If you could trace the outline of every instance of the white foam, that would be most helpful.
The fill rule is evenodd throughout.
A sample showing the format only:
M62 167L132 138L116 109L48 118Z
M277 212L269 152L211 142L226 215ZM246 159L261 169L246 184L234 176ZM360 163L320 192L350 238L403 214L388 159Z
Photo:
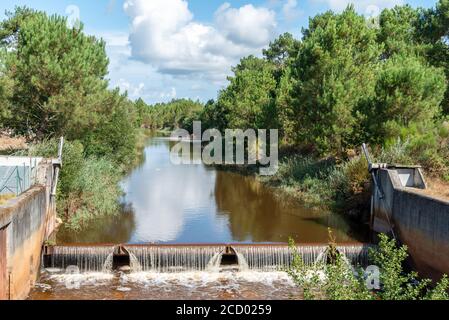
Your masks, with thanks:
M87 285L92 286L103 285L107 283L113 279L114 275L110 273L103 273L99 272L97 273L90 273L68 274L67 273L61 274L53 274L48 277L49 280L62 284L68 284L68 287L72 287L77 288L81 286L85 286Z
M284 286L294 286L294 284L290 277L284 272L264 272L244 271L242 272L192 272L170 273L144 272L139 272L128 274L122 274L122 281L125 283L129 282L149 286L172 285L178 285L188 287L197 287L206 286L210 284L217 284L224 283L228 285L235 284L241 282L260 283L266 285L282 284Z

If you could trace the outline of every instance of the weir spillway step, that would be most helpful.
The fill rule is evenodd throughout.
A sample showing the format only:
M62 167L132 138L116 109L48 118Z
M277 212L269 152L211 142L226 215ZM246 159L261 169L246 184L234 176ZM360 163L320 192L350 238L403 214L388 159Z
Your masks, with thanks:
M220 267L237 266L241 269L264 271L270 271L287 268L291 265L293 258L293 249L285 245L274 244L260 245L166 245L92 245L45 246L43 252L43 268L66 268L70 266L76 266L83 272L97 271L120 270L143 271L168 272L215 270ZM373 245L357 243L337 245L337 250L346 257L349 264L368 266L368 249ZM294 251L299 254L306 265L312 265L318 262L328 262L329 245L318 244L316 245L298 245Z

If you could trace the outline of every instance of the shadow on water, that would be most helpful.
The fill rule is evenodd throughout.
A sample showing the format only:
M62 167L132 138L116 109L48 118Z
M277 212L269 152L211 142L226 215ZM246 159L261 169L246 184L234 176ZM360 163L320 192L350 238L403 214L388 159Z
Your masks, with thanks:
M215 189L215 196L220 213L229 216L231 232L234 238L239 241L249 242L287 242L290 236L300 242L326 242L328 238L328 226L333 229L338 241L349 241L354 240L361 241L366 240L366 233L362 230L355 230L352 225L339 215L307 208L301 205L297 201L286 196L275 195L274 190L261 184L253 178L233 173L218 171Z
M122 211L116 215L100 218L90 223L88 227L79 232L63 227L57 232L57 243L111 243L118 244L127 242L136 226L136 222L134 218L134 213L132 209L129 205L122 205Z
M338 241L366 240L363 231L352 226L339 215L305 208L296 201L276 195L274 191L258 182L253 177L241 175L227 171L222 171L202 165L175 165L170 160L170 149L175 143L167 138L152 137L147 140L140 164L123 179L122 184L125 195L123 199L124 207L120 215L98 219L90 227L80 232L61 229L58 235L58 243L82 242L87 243L99 242L106 243L212 243L257 242L261 243L278 242L286 242L290 236L299 242L326 242L328 238L328 227L333 228ZM200 156L196 153L194 159Z

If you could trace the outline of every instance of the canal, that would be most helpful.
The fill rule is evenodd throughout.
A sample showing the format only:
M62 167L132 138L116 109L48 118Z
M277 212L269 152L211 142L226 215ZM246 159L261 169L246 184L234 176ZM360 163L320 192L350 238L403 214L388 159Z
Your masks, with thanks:
M272 189L263 185L254 178L202 165L175 165L170 160L170 150L175 142L166 137L150 137L147 142L141 163L121 181L124 192L122 200L123 210L118 214L93 221L90 227L78 232L62 228L57 235L57 244L146 244L150 243L163 244L229 244L262 243L271 244L285 242L291 237L298 243L326 243L328 239L328 228L332 228L338 242L364 241L366 233L350 224L339 215L324 211L309 209L292 199L278 194ZM125 272L101 272L75 273L56 268L47 268L42 271L41 277L32 292L29 299L271 299L293 299L300 298L298 290L284 272L260 272L252 270L223 270L216 272L189 270L185 272L163 273L151 271Z
M328 241L328 227L332 228L338 241L364 241L365 232L345 221L341 215L306 208L296 201L277 194L270 188L264 186L253 178L203 165L175 165L170 160L170 147L175 143L164 137L152 137L147 142L142 163L131 172L121 183L125 194L122 200L124 210L118 215L103 218L91 223L91 227L79 232L62 229L58 234L58 243L246 243L260 243L287 242L290 236L300 243L323 242Z

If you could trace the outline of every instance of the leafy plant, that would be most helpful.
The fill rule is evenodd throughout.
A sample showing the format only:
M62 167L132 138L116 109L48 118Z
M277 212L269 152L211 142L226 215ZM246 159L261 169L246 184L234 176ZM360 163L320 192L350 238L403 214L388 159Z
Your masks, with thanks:
M289 243L293 256L293 262L287 271L293 280L303 291L304 299L355 300L370 300L374 299L381 300L449 300L449 279L446 275L432 288L430 279L419 279L417 272L406 272L403 268L404 262L408 255L406 246L397 247L396 241L383 234L380 235L380 241L377 248L370 249L369 255L372 261L380 270L380 279L381 287L378 291L369 291L365 282L365 276L363 270L354 271L341 253L337 249L331 231L329 231L330 239L326 262L310 266L305 265L292 238Z

